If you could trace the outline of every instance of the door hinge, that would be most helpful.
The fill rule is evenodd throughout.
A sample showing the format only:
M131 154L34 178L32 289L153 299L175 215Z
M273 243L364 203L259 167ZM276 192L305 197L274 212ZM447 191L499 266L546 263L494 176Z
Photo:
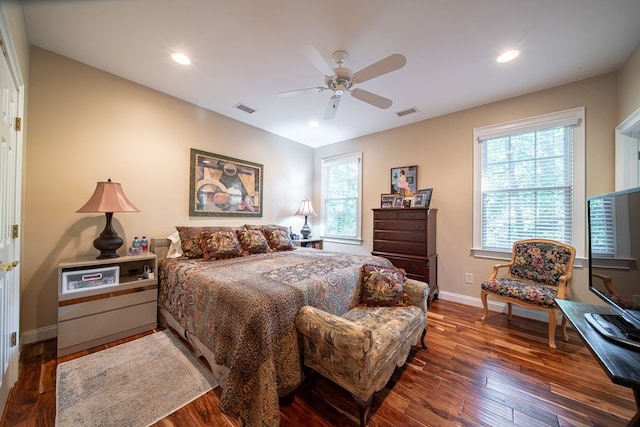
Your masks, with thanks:
M19 236L19 225L15 224L12 227L12 237L13 239L17 239Z
M16 117L15 120L15 127L16 131L21 131L21 119L20 117Z
M12 332L11 334L10 341L10 346L12 347L17 345L17 334L16 332Z

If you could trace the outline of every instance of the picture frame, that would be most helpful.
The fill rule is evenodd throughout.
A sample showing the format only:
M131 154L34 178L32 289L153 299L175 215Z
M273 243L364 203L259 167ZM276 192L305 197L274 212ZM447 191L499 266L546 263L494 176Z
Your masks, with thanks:
M381 203L380 207L383 208L393 208L394 206L394 202L396 195L392 194L381 194Z
M248 161L203 151L192 148L190 154L189 216L227 216L250 217L263 217L263 212L262 188L263 184L263 165Z
M406 208L411 208L413 205L414 201L414 197L404 197L403 207Z
M408 166L391 168L391 193L396 193L405 194L408 192L415 193L417 190L417 172L418 166L414 165L415 166Z
M415 197L418 198L419 196L422 200L421 199L421 204L420 206L428 209L430 207L431 197L432 199L433 188L429 188L425 189L419 189ZM417 201L414 206L418 206Z
M393 207L396 208L402 208L403 206L404 200L404 196L400 195L395 195L394 198Z

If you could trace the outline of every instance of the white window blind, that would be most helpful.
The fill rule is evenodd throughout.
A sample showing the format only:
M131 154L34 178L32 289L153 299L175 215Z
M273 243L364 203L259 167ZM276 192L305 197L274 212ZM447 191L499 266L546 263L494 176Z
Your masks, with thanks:
M529 238L548 238L581 247L580 254L584 254L584 219L584 178L580 176L583 170L584 149L583 132L576 132L582 125L583 109L579 108L504 124L475 129L477 147L474 153L475 160L474 191L474 250L491 252L510 252L514 241Z
M323 213L324 222L324 237L342 239L361 239L361 197L362 153L355 153L347 155L328 158L322 160Z

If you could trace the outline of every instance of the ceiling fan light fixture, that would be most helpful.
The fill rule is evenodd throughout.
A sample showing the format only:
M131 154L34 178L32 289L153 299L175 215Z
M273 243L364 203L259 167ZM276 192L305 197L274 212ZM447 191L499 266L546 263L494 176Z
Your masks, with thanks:
M497 62L502 63L510 62L518 56L520 52L517 50L508 50L500 54L496 60Z

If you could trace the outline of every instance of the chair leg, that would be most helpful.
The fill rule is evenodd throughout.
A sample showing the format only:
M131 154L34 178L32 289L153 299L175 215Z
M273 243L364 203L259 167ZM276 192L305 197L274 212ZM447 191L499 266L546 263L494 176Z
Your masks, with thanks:
M553 351L557 348L555 340L555 332L557 323L556 314L555 310L550 310L548 311L549 317L549 346ZM564 321L564 316L563 319Z
M507 304L508 310L508 315L507 313L508 320L511 320L512 318L512 304L508 302Z
M424 328L424 329L421 336L421 345L423 349L427 349L427 346L424 340L427 332L426 328Z
M487 298L488 294L485 290L481 291L481 298L484 310L484 314L482 315L481 319L483 322L487 319L488 313L488 309Z
M352 393L352 397L358 407L360 420L360 427L365 427L366 425L368 415L371 405L373 398L373 394L365 401L356 396Z

